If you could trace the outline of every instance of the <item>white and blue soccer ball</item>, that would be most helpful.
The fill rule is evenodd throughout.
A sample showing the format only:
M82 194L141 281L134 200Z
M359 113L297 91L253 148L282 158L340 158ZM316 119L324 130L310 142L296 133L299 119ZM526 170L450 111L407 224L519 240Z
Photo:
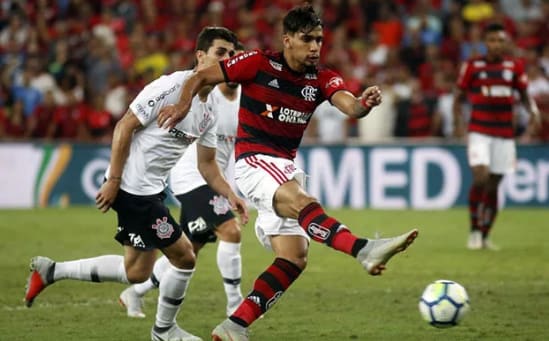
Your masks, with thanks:
M419 305L419 309L422 317L432 326L440 328L444 328L456 326L470 309L469 297L464 287L458 283L450 280L437 280L427 286L420 298Z

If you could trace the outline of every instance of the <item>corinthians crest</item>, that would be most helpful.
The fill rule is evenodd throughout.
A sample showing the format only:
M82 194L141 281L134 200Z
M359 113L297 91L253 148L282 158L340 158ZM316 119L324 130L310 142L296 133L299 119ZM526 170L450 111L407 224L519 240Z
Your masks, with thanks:
M156 232L157 236L161 239L165 239L170 238L174 231L174 229L172 225L167 221L167 217L163 217L162 219L157 219L155 224L152 225L152 229L156 230Z
M214 195L214 196L209 202L209 204L213 206L214 213L217 215L222 215L227 213L230 209L230 205L228 201L225 197L216 195Z

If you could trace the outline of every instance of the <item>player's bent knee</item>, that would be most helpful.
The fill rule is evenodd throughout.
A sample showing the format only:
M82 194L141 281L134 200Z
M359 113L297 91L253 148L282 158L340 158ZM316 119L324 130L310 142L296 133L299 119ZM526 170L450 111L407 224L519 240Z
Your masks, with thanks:
M130 270L131 271L127 271L126 275L129 283L133 284L137 283L141 283L144 282L149 279L150 275L151 274L144 271L140 271Z
M236 219L231 220L226 222L217 228L216 233L218 238L223 241L233 243L241 243L241 230L239 225Z

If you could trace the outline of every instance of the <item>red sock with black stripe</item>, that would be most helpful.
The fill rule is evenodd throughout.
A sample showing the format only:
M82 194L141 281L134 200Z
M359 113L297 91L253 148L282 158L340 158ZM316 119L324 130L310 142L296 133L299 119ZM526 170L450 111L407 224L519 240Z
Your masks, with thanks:
M480 229L482 213L481 211L483 207L482 203L483 199L484 192L483 187L479 186L471 185L469 192L469 211L471 227L471 231L478 230Z
M313 202L301 210L298 219L299 224L312 239L318 242L323 243L337 250L356 257L358 251L366 245L367 240L356 236L351 233L348 228L335 219L327 215L319 203Z
M282 258L276 258L272 264L258 277L254 283L253 289L243 302L229 318L232 321L244 327L247 327L274 305L290 285L298 278L302 271L298 266L291 262Z
M497 191L496 191L492 193L489 192L485 192L482 202L483 204L483 209L481 229L484 238L488 235L497 215L498 211L498 195Z

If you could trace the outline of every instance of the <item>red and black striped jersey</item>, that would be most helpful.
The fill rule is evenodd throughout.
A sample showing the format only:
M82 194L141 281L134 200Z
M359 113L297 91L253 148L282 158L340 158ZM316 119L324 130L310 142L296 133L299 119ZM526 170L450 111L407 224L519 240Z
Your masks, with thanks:
M252 50L220 62L226 82L240 82L242 90L239 113L239 121L235 146L235 155L237 160L244 157L255 154L263 154L290 159L294 159L305 130L316 107L333 95L337 91L347 89L343 80L335 71L324 68L320 68L301 73L295 72L289 68L281 53L267 53L256 50Z
M513 105L515 101L514 90L525 90L528 82L523 63L516 59L506 58L497 62L489 62L484 58L475 58L463 63L457 82L457 86L468 93L468 97L472 106L472 110L469 125L469 131L476 132L497 137L510 138L514 137L513 128Z

